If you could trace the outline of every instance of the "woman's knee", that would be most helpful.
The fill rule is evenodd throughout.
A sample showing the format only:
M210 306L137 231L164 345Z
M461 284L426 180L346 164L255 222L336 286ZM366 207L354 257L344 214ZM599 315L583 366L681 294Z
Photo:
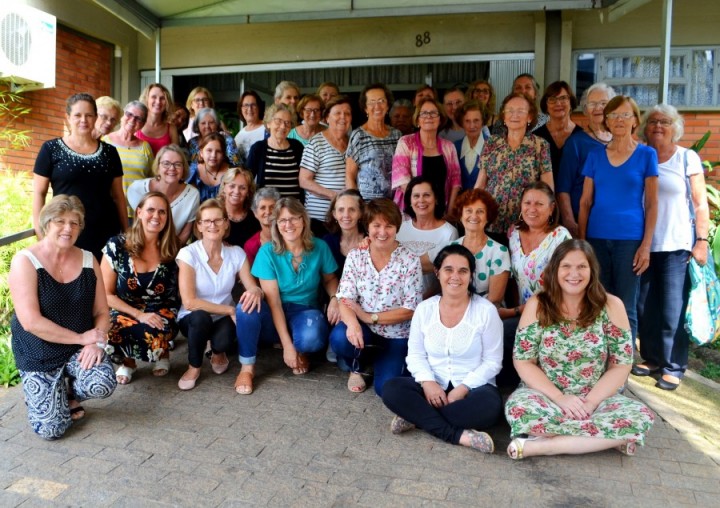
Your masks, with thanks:
M328 339L329 331L327 322L321 311L313 309L302 312L293 318L291 329L291 333L295 347L300 352L307 353L320 351L326 348Z

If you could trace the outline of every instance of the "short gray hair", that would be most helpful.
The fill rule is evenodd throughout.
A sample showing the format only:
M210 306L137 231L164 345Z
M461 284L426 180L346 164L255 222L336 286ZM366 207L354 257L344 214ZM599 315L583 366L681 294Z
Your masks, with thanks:
M395 100L389 112L390 117L397 108L405 107L409 110L411 114L414 112L414 106L410 100L406 99L399 99Z
M280 111L285 111L290 115L293 126L295 125L295 115L293 111L289 107L284 104L272 104L266 108L266 109L263 121L266 125L269 125L276 113Z
M276 87L274 97L275 101L281 99L285 91L286 90L292 88L296 90L300 95L300 88L295 82L291 81L281 81Z
M258 207L261 200L272 200L276 202L281 198L279 191L273 187L265 187L258 189L254 196L251 206L252 211L256 212Z
M592 85L584 91L581 97L580 102L580 107L584 112L588 100L589 94L596 91L600 91L604 92L607 96L608 101L615 97L617 94L615 90L610 86L603 82L597 82Z
M41 210L39 217L39 226L43 235L47 234L48 225L51 221L66 213L72 213L77 214L81 232L85 225L84 221L85 209L80 199L76 196L72 195L61 194L53 197Z
M148 108L145 104L138 100L133 100L126 104L125 108L122 111L121 115L131 107L137 108L141 111L142 115L142 119L144 122L147 121L148 112Z
M638 137L643 140L646 141L645 131L647 126L647 122L650 116L655 113L658 113L668 117L672 120L672 127L673 131L672 142L675 143L683 137L684 133L684 118L673 105L659 104L649 108L642 117L639 130L638 128Z
M197 113L193 125L193 132L199 135L200 134L199 125L204 117L210 115L215 121L219 132L221 125L220 120L215 109L211 108L201 108Z

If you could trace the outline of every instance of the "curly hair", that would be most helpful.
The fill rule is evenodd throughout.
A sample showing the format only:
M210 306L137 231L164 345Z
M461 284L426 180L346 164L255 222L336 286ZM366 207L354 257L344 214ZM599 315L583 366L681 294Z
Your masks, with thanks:
M462 212L464 208L478 201L482 202L486 209L486 227L492 224L496 219L498 215L499 205L490 193L484 190L475 188L466 190L460 193L456 199L453 212L453 217L460 219L462 218Z

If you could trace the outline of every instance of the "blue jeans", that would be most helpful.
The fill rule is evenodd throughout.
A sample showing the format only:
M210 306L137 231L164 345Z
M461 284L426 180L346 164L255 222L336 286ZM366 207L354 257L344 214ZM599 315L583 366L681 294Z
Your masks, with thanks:
M383 385L391 378L407 375L405 364L408 348L408 339L383 337L372 332L366 324L360 322L365 348L359 349L352 345L347 338L347 326L341 321L332 330L330 336L330 343L337 356L351 366L351 372L362 372L368 360L368 356L373 355L374 359L374 388L377 395L382 396Z
M637 304L640 286L640 278L633 270L633 259L640 245L641 240L612 240L588 238L588 242L592 245L600 266L600 280L606 291L621 299L625 307L630 324L633 342L635 344L638 324L637 313Z
M327 321L321 311L312 307L291 303L287 303L282 305L288 329L292 338L293 344L298 353L312 353L326 349L329 329ZM275 328L269 306L266 302L262 300L260 310L248 313L244 312L239 304L236 308L236 329L240 364L255 365L258 346L259 342L272 344L280 342L280 338Z
M684 250L651 253L649 269L641 276L641 289L638 305L640 353L643 359L650 364L659 366L662 373L682 378L687 367L688 359L689 339L684 326L685 311L687 306L690 284L687 261L691 252Z

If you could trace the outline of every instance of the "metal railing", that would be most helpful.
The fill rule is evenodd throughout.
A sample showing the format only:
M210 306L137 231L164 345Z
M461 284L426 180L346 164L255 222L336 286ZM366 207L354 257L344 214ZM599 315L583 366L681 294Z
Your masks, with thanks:
M0 238L0 247L2 247L22 240L28 238L35 236L35 232L32 228L21 232L16 233Z

